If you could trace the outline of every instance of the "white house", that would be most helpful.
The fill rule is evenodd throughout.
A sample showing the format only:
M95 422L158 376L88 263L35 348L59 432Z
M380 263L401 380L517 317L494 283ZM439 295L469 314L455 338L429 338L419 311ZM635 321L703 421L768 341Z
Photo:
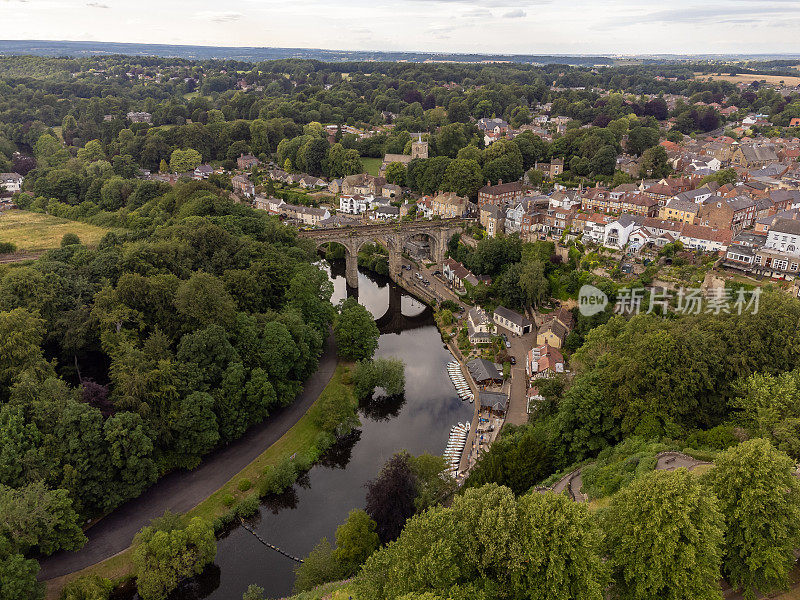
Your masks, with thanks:
M604 226L603 245L608 247L621 249L628 243L628 239L633 230L644 221L643 217L631 215L626 213L621 215L614 221Z
M361 214L370 209L374 200L374 196L365 196L357 194L352 195L344 195L340 196L340 200L339 211L349 214Z
M778 219L773 225L767 234L766 246L781 251L792 254L800 254L800 221L792 219Z
M475 307L469 310L467 322L468 334L470 343L475 344L486 344L491 342L491 331L493 326L485 311L478 307Z
M21 187L23 180L23 176L14 172L9 173L0 173L0 192L10 192L12 193L21 191Z
M514 334L521 336L532 331L533 323L522 315L512 310L506 308L502 306L498 306L494 311L493 316L493 321L498 325L510 331Z

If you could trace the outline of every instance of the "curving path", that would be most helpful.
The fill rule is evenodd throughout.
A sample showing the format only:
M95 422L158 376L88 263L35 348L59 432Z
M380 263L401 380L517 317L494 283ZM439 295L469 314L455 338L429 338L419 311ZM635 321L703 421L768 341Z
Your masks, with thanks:
M48 580L78 571L111 557L129 547L135 534L145 525L168 510L174 513L183 513L193 508L221 487L287 432L307 411L331 379L337 366L336 349L334 337L331 333L327 338L317 371L306 381L302 392L292 405L275 411L265 422L252 427L238 440L207 455L199 467L191 471L181 469L165 475L140 496L122 505L84 532L89 540L84 547L74 552L62 551L41 560L40 580Z
M581 470L580 468L567 474L558 481L551 488L536 488L538 492L543 493L549 491L558 494L566 492L573 501L580 502L587 502L588 496L582 492L582 479ZM672 471L682 467L691 470L699 466L704 465L713 464L708 462L695 459L690 456L680 452L671 451L667 451L656 454L656 465L654 470L661 470Z

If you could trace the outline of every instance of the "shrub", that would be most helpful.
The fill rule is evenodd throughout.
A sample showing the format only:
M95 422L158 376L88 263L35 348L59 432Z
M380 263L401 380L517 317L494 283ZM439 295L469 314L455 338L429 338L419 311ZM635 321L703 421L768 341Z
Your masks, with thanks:
M251 494L251 496L243 500L236 506L235 511L236 518L237 517L245 519L253 516L259 512L259 502L257 497Z
M259 485L259 496L266 496L272 494L280 494L290 487L296 480L298 474L295 465L290 459L286 458L277 466L269 465L264 471L264 476Z
M251 481L248 479L243 479L239 481L237 486L239 490L243 492L248 490L251 489L252 485Z
M114 586L111 580L95 575L89 575L87 576L82 576L68 583L63 589L59 598L61 600L108 600L113 590Z
M0 254L8 254L16 252L17 248L15 244L11 242L0 242Z
M234 495L227 493L222 496L222 502L224 506L229 507L233 505L235 501Z

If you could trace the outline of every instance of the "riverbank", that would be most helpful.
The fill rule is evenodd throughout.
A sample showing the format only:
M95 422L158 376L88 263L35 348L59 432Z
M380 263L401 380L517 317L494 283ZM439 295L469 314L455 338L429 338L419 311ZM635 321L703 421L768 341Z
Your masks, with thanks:
M61 552L42 560L40 579L47 581L48 598L56 598L60 590L68 581L81 575L95 574L118 581L131 575L130 544L137 531L167 510L212 519L220 517L242 503L246 497L256 494L264 469L269 465L279 465L283 460L312 446L321 430L313 423L312 408L325 392L343 385L347 366L337 362L334 336L329 334L317 371L307 380L302 393L293 404L272 414L267 421L248 430L242 438L214 452L195 471L180 471L167 475L138 498L127 503L86 531L88 542L81 550L74 552ZM250 479L250 486L243 490L238 487L243 479Z

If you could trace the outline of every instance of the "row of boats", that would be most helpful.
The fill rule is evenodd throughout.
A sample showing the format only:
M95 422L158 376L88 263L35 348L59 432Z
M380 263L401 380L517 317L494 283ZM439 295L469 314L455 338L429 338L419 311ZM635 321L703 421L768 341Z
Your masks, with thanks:
M470 423L459 423L451 428L449 439L444 455L450 466L450 471L453 477L457 476L462 456L467 439L470 427Z
M459 363L455 361L448 363L447 368L449 376L458 393L462 400L474 401L474 394L471 389L469 384L463 374Z

